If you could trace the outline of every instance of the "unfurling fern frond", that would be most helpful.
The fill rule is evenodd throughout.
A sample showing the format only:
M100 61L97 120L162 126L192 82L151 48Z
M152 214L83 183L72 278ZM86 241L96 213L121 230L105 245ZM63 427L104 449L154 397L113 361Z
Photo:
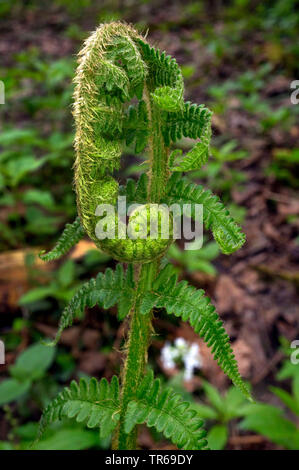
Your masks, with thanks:
M84 234L84 230L81 224L79 216L72 224L66 224L65 228L61 236L57 242L54 248L49 252L45 254L45 251L40 252L39 257L44 261L50 261L58 259L64 255L79 241L83 238Z
M76 153L75 170L75 183L78 209L82 224L89 236L101 250L122 262L147 263L164 254L170 243L159 235L157 239L150 239L149 233L146 237L129 237L126 229L130 222L134 223L134 218L126 224L122 222L119 226L116 214L110 217L110 225L116 225L119 230L116 237L100 237L97 231L106 232L96 211L98 206L104 204L116 205L119 189L118 183L111 174L120 167L121 157L125 142L132 143L135 139L135 151L141 152L161 129L160 115L168 111L178 111L183 104L183 83L181 71L175 60L170 58L146 45L141 36L132 28L119 22L101 25L86 41L81 51L75 79L74 114L76 127L75 146ZM167 157L167 152L162 139L158 139L156 147ZM128 108L130 101L137 98L138 102L135 106ZM159 199L157 189L155 198Z
M65 308L62 313L59 323L59 327L55 338L51 345L57 344L64 329L72 325L75 318L81 318L86 307L93 307L97 304L106 309L108 309L118 303L118 315L119 319L123 319L128 313L134 301L134 291L133 270L131 265L129 265L125 274L121 264L118 264L115 271L109 268L103 273L99 273L96 278L84 283Z
M168 191L166 199L168 204L178 203L182 206L185 204L203 204L203 220L206 228L211 230L215 239L221 250L225 254L229 254L239 249L245 243L245 236L238 225L230 215L228 211L220 200L218 196L212 194L211 190L205 190L202 186L191 183L177 175L173 175L169 180Z
M210 127L211 123L212 112L203 105L198 105L188 101L184 103L183 109L173 113L167 113L165 116L165 120L163 123L163 135L166 146L169 146L172 141L174 143L184 137L188 137L192 139L200 139L205 133L207 128Z
M198 169L206 163L209 157L209 147L211 136L211 118L212 114L210 110L201 105L199 106L186 101L182 109L174 113L167 113L163 125L163 137L166 145L170 145L171 141L175 142L183 137L188 137L194 139L200 139L190 151L183 156L181 150L172 153L177 157L173 163L173 158L170 158L170 168L172 171L185 172Z
M209 298L205 296L204 290L198 290L186 281L177 282L177 274L174 274L172 265L167 265L160 273L153 285L151 291L146 293L141 300L141 312L146 315L153 307L161 308L165 308L166 312L182 318L183 321L188 321L194 329L204 340L210 348L220 367L232 381L243 393L248 398L250 398L250 394L240 375L236 361L231 347L229 342L229 338L217 313Z
M174 58L152 47L141 39L137 37L136 41L141 51L143 59L148 68L148 75L147 79L151 90L151 95L156 105L158 105L161 110L171 112L179 111L183 105L183 92L184 90L182 74L179 66Z
M203 422L196 411L192 409L189 403L183 401L182 397L169 388L162 390L159 379L154 380L153 373L149 372L143 380L136 393L136 398L129 403L125 418L125 431L129 434L136 424L146 423L150 427L154 427L158 432L162 432L165 437L169 439L180 448L188 450L200 450L206 448L207 442L204 438L207 432L202 428Z
M100 427L100 436L103 438L109 436L116 426L119 420L119 386L117 377L113 376L110 385L104 377L99 383L95 377L88 380L81 378L79 383L72 381L69 387L67 387L46 407L41 418L38 433L39 440L47 426L56 421L65 418L73 418L78 422L85 422L88 428Z
M68 225L52 252L40 254L43 260L56 259L66 253L83 235L83 228L99 249L118 261L129 264L125 272L120 263L114 271L109 268L81 286L62 313L57 334L52 344L56 344L65 328L72 325L74 318L83 316L85 308L97 305L107 309L117 304L119 320L130 314L130 326L125 346L126 358L122 373L122 389L119 395L118 380L114 377L109 385L107 379L73 382L46 409L40 424L40 435L48 424L63 417L74 418L90 427L100 427L102 438L115 430L112 442L112 449L131 450L136 448L137 424L143 422L161 432L180 448L195 450L206 449L205 432L196 410L171 389L162 390L159 380L154 380L152 372L144 377L152 332L152 309L156 307L187 321L206 342L221 368L249 399L250 395L242 380L226 332L213 306L202 290L197 290L184 281L180 282L169 266L160 271L162 258L174 240L176 209L186 204L192 207L190 216L195 219L197 215L196 204L202 204L204 225L211 230L222 251L227 254L236 250L244 243L245 237L216 195L180 178L180 173L200 168L208 159L211 134L211 112L203 106L183 102L184 88L182 74L176 60L147 44L145 39L132 27L122 22L101 24L87 39L80 53L75 79L73 115L75 119L75 180L76 198L79 218L72 225ZM125 186L120 187L115 172L121 168L125 145L133 145L137 154L144 151L148 173L136 181L128 180ZM196 140L194 147L184 155L178 148L172 152L170 146L183 136ZM123 207L124 199L119 200L119 195L125 195L129 206ZM165 202L173 213L169 215Z

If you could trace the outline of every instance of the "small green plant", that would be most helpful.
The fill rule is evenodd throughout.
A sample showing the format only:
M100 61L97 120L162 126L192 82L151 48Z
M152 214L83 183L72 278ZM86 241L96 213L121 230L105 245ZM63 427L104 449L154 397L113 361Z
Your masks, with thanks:
M242 416L243 416L243 408L246 403L244 396L240 392L239 390L234 387L230 387L224 396L220 395L216 388L204 380L203 385L204 391L209 402L209 405L205 404L197 404L198 411L204 419L213 421L213 425L209 429L207 437L209 447L214 450L224 449L227 443L229 435L229 425L231 421ZM249 405L248 409L255 408Z
M167 258L177 261L179 265L183 267L190 273L198 271L214 276L216 275L217 271L212 262L219 254L219 249L217 244L214 241L206 243L200 250L193 251L193 250L182 250L175 244L171 245L167 254Z
M270 164L266 169L266 174L271 176L278 180L284 181L294 188L299 188L299 179L296 173L296 168L298 164L299 160L299 151L298 147L293 149L278 149L274 150L273 154L273 158Z
M287 418L285 415L285 410L277 406L271 404L259 402L253 406L245 405L242 410L244 417L240 424L240 428L256 432L264 436L272 442L291 450L299 450L299 429L298 425L299 407L299 368L296 360L295 364L289 359L294 350L290 347L288 342L285 338L281 338L281 350L285 353L286 357L276 377L279 381L283 381L287 379L291 379L291 394L281 387L271 386L270 391L274 393L285 406L287 411Z
M205 106L183 101L183 83L181 71L176 61L150 46L131 26L116 22L100 26L87 40L79 56L79 64L75 80L74 113L76 128L75 147L76 151L75 180L79 216L72 225L68 225L54 249L40 255L43 260L53 260L63 255L87 233L100 250L120 262L114 271L109 268L81 286L62 314L55 344L64 329L72 324L75 317L82 317L85 308L98 304L107 309L117 304L119 320L129 317L129 330L125 347L125 360L120 380L114 376L109 384L106 378L74 381L46 408L41 419L39 435L51 423L66 416L80 422L86 422L89 428L100 427L101 438L113 434L112 449L136 449L137 425L144 423L160 432L180 448L196 450L206 448L205 432L198 412L171 389L164 389L150 370L145 374L148 349L153 331L152 322L153 310L165 309L167 313L189 322L194 329L209 345L219 365L238 388L250 399L250 393L242 380L224 327L208 297L185 281L178 282L174 268L165 262L164 256L173 240L173 232L168 240L160 235L153 240L148 231L148 212L150 204L203 205L203 221L206 228L210 229L221 251L228 255L244 245L245 237L217 196L205 189L184 179L182 173L200 168L208 161L211 132L211 113ZM122 148L135 142L135 153L145 152L149 163L149 173L141 175L137 183L130 179L121 189L111 174L120 167ZM131 214L128 221L120 222L115 214L101 219L95 210L102 204L116 205L119 195L125 195L128 203L137 202L143 206ZM133 227L137 238L117 235L113 238L98 239L95 232L99 221L107 232L115 225L122 229ZM183 136L198 140L193 148L184 155L180 150L170 150L172 145ZM146 237L138 237L140 227L146 226ZM160 229L164 219L156 205ZM195 210L190 213L195 218Z

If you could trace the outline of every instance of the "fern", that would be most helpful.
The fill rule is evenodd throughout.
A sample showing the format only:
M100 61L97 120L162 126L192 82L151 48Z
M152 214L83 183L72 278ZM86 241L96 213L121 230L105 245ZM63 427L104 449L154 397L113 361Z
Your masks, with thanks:
M181 158L177 159L174 163L170 168L172 172L185 172L195 170L201 168L207 161L209 157L210 130L206 132L201 141L194 145L194 146L187 154L182 157L182 150L179 154Z
M192 118L188 118L188 114L191 114L189 110L192 109L192 104L188 110L186 118L181 124L182 128L180 126L172 127L172 130L175 129L172 133L173 140L179 138L180 133L187 137L200 138L200 139L187 154L174 162L171 162L171 170L174 171L185 172L198 169L208 161L209 155L209 148L211 136L211 112L203 107L197 107L192 115L198 116L198 122L193 124Z
M170 178L167 192L166 201L169 204L177 203L182 206L185 204L203 204L203 220L206 228L211 229L215 240L224 254L229 254L239 249L245 243L245 237L240 228L232 218L227 210L220 200L218 196L212 194L210 190L205 190L202 186L191 183L177 175L174 175Z
M183 109L173 113L170 112L165 115L165 120L163 124L163 135L166 145L170 145L171 142L175 143L176 141L181 139L183 136L193 139L201 138L206 128L210 124L212 113L203 105L197 105L188 101L184 103Z
M171 112L179 111L183 105L183 83L181 71L175 59L152 47L140 39L136 40L142 52L143 58L148 67L148 76L149 88L152 89L151 95L156 105L158 105L161 110Z
M213 306L202 290L197 290L185 281L179 282L169 265L162 270L160 261L173 241L172 224L169 238L152 236L148 221L150 204L154 202L161 230L165 219L158 204L190 204L195 218L194 204L202 204L205 227L211 230L223 253L231 253L243 245L245 237L219 199L210 192L181 178L180 173L198 169L208 161L211 135L211 113L205 106L184 102L184 87L181 70L175 59L150 46L142 36L129 25L117 21L102 25L87 38L80 53L75 80L74 105L75 133L75 185L79 217L72 225L68 225L54 249L40 257L45 260L56 259L66 253L83 235L83 228L99 249L118 261L128 263L126 271L120 263L114 272L109 268L81 286L62 313L54 344L58 341L62 331L73 323L75 317L83 317L85 307L100 306L106 310L117 304L119 320L129 316L129 329L124 349L126 357L121 376L121 390L119 395L117 378L113 378L110 385L105 379L74 382L47 407L41 421L40 432L54 420L67 417L86 422L89 427L100 426L102 437L114 431L112 448L122 450L136 450L136 425L143 422L161 432L179 447L194 450L204 449L206 445L202 423L195 410L171 389L162 390L159 380L154 380L152 373L144 376L152 333L152 308L161 308L191 324L196 332L203 337L223 370L248 398L249 393L240 376L227 334ZM149 170L136 182L130 179L121 187L114 174L120 168L125 145L134 145L136 153L145 152ZM125 195L128 204L137 203L143 206L131 212L126 223L115 214L99 215L98 205L117 207L118 195ZM196 140L193 148L184 155L179 149L169 148L184 136ZM140 227L146 228L145 237L129 237L127 229L115 235L113 227L133 228L138 236ZM98 237L98 230L101 224L113 233L114 237Z
M62 313L59 323L59 327L55 338L51 345L55 345L59 340L64 329L72 325L75 318L82 318L86 307L91 308L98 304L106 310L118 303L118 317L121 321L127 315L134 301L134 285L132 267L130 264L125 274L122 265L118 264L114 273L109 267L104 273L99 273L96 278L84 283L65 308Z
M44 251L40 252L39 257L44 261L50 261L58 259L64 255L76 244L83 238L84 234L84 230L81 224L79 216L72 224L67 224L61 236L55 246L50 252L46 253Z
M141 301L140 310L142 314L146 314L154 308L165 308L168 314L173 314L178 317L181 317L183 321L189 321L194 330L202 337L210 348L219 365L222 369L239 389L243 392L246 397L250 399L250 394L239 373L235 358L229 342L229 338L217 313L209 298L204 296L204 290L197 290L195 287L188 285L187 281L177 282L177 276L173 271L172 265L166 265L160 273L153 285L152 290L144 295Z
M203 421L195 410L193 410L189 403L183 401L180 395L174 392L169 388L162 390L159 379L154 380L152 371L145 376L136 393L136 398L129 403L125 418L125 430L129 434L136 425L146 422L149 427L155 427L156 430L163 433L165 437L169 439L180 448L188 450L200 450L206 448L207 442L204 438L207 432L202 429Z
M99 383L95 377L88 380L81 378L79 383L72 381L69 387L65 388L45 409L40 421L38 433L39 440L47 426L56 421L65 418L71 418L80 423L85 422L89 428L100 427L100 436L103 438L109 436L116 426L119 420L120 415L119 408L119 385L117 377L113 376L110 385L104 377Z
M135 95L141 100L145 77L147 72L143 60L138 51L138 48L133 40L118 34L113 40L113 45L107 48L107 58L116 64L121 61L128 78L131 90L130 98Z
M148 115L145 102L142 100L140 100L137 106L131 105L128 109L127 115L127 119L124 124L123 133L123 138L125 139L126 145L130 145L135 140L135 152L138 153L142 152L145 148L148 142L149 133L148 126Z
M180 111L173 113L167 113L164 120L163 127L163 137L166 145L169 146L171 142L175 142L183 137L188 137L194 139L201 139L190 152L187 153L181 161L178 158L174 167L172 162L170 162L172 171L190 171L199 168L207 162L209 155L209 147L211 136L211 119L212 115L211 111L204 107L204 105L197 105L190 102L186 102Z

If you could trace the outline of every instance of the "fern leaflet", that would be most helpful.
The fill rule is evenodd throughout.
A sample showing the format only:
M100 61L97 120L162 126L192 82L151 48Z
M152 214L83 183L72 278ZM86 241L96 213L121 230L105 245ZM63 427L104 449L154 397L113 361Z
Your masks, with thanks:
M40 252L39 257L44 261L50 261L58 259L67 253L76 243L83 238L84 234L84 230L81 224L79 216L72 224L66 224L65 228L61 236L57 242L55 246L50 252L46 253L44 251Z
M136 105L130 105L128 109L127 115L127 119L124 124L124 128L123 137L126 141L126 145L130 145L135 139L135 152L138 153L142 152L145 148L148 142L149 131L148 128L148 118L146 106L145 102L142 100Z
M153 285L152 291L147 292L141 300L141 305L140 310L142 314L146 314L154 307L161 308L165 308L168 314L173 314L178 317L181 317L183 321L189 321L195 332L200 335L211 349L214 356L222 370L243 393L246 397L250 399L250 394L239 373L237 364L231 347L229 342L229 338L217 313L209 298L205 296L203 290L198 290L185 281L177 282L177 274L174 273L172 265L166 265L160 273Z
M163 134L165 145L169 146L172 141L174 143L179 140L184 136L193 139L201 138L206 127L210 125L212 113L210 110L203 105L198 105L188 101L184 103L182 110L172 113L170 112L166 113L163 125Z
M139 39L136 40L141 50L143 59L148 67L148 74L147 81L152 91L151 95L156 105L158 105L161 110L171 112L179 111L182 107L183 103L183 81L181 71L175 59L156 49Z
M88 428L94 428L100 425L100 436L103 438L109 436L116 426L120 416L119 411L119 386L117 377L113 376L110 385L104 377L99 383L95 377L88 380L81 378L79 383L72 381L69 387L67 387L46 407L41 418L37 438L39 440L46 427L55 421L64 418L74 418L78 422L86 422Z
M204 438L206 435L206 430L202 429L203 421L198 415L196 411L191 408L189 403L183 401L181 396L168 388L161 390L161 386L159 378L154 380L152 370L144 378L136 393L136 398L129 402L125 418L125 431L129 434L136 424L146 423L149 427L155 427L158 432L161 432L169 439L180 448L188 450L200 450L206 448L207 442Z
M177 203L182 206L185 204L203 204L203 220L206 228L211 229L215 240L224 254L229 254L239 249L245 243L245 236L238 225L230 215L228 211L220 200L218 196L212 194L211 190L205 190L201 185L197 185L193 183L189 183L186 179L182 179L179 175L172 175L169 181L168 190L166 201L169 205Z
M106 269L105 273L99 273L96 278L84 283L77 292L63 311L59 323L59 327L55 338L51 345L55 345L59 340L64 329L72 325L75 317L81 318L84 313L85 307L94 307L97 303L105 309L108 309L118 303L118 315L119 319L123 319L128 313L134 301L134 286L132 265L128 266L126 273L124 273L122 265L118 264L115 271L110 268Z

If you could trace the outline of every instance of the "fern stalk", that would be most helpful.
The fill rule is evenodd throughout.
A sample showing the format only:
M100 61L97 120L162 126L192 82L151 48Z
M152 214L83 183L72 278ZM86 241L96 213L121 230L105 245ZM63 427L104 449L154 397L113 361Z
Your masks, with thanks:
M127 435L125 431L125 419L129 402L134 398L134 394L144 375L145 368L147 361L147 351L149 346L152 329L152 311L147 312L143 317L140 313L140 298L150 289L156 270L155 263L150 263L137 268L138 283L135 303L130 314L129 334L125 349L126 351L126 357L123 369L122 376L121 405L121 411L119 427L113 440L113 449L128 450L136 449L137 428L135 428Z
M149 263L136 267L137 282L136 295L135 303L130 314L129 336L126 346L127 355L124 366L123 373L121 399L121 413L119 427L113 440L113 446L115 449L128 450L136 449L137 426L127 435L125 428L125 421L128 404L134 397L134 393L144 376L145 368L147 361L147 353L152 332L152 310L141 316L140 307L142 299L151 288L158 272L159 260L157 259ZM159 110L151 98L146 85L144 88L143 97L147 107L149 121L150 137L147 150L148 158L150 163L148 185L147 191L148 197L148 202L153 202L158 203L163 197L169 173L168 164L168 150L165 145L161 133L161 119Z

